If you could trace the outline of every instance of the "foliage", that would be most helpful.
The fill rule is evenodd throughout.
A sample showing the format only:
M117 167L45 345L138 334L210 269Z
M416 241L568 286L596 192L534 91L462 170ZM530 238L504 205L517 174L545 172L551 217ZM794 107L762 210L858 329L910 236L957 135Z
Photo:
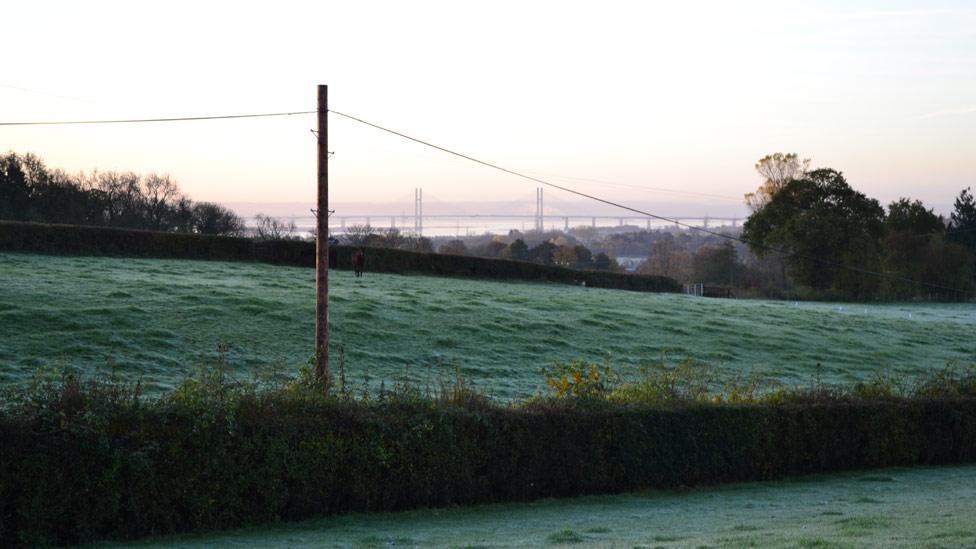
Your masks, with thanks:
M315 247L313 242L287 240L271 241L256 241L252 239L177 233L161 233L108 228L49 225L0 221L0 251L22 251L69 254L188 258L255 261L302 266L314 266ZM669 278L594 271L579 271L553 266L546 266L524 262L466 256L452 256L386 248L370 248L367 252L367 270L392 273L418 272L445 275L508 279L539 280L577 284L584 280L587 286L641 291L678 292L681 286ZM330 246L330 267L351 270L352 246Z
M717 373L708 367L689 358L672 367L663 362L642 367L640 376L635 380L621 385L612 395L613 401L647 404L707 402L714 399L711 392L717 381Z
M709 284L716 284L730 287L734 285L735 281L741 279L743 267L738 259L736 249L729 241L720 246L704 246L694 255L693 260L692 280Z
M578 284L582 281L589 287L625 289L644 291L678 292L681 286L673 280L663 277L594 271L583 271L520 261L479 257L421 253L383 248L370 248L367 252L368 270L393 273L431 273L441 275L472 276L490 278L540 280ZM330 264L341 269L351 269L350 248L339 245L336 249L336 260Z
M591 251L585 246L581 244L577 244L572 249L573 255L575 258L575 267L577 268L586 269L592 267L593 263L593 256Z
M958 299L973 292L974 286L974 258L965 248L944 238L946 230L942 220L920 202L903 198L889 205L889 214L885 222L882 266L887 277L882 282L882 293L885 297L901 299L936 296L947 299Z
M609 257L606 253L600 252L593 258L593 265L594 269L604 271L611 271L616 270L620 267L615 260Z
M605 397L612 391L617 379L607 360L602 366L595 363L589 363L575 359L568 362L555 362L552 367L543 369L543 375L547 386L551 394L557 398L571 397L580 398L590 398Z
M972 254L976 255L976 200L969 187L960 192L954 203L954 209L950 217L949 234L950 240L963 246Z
M765 180L756 192L745 194L745 201L753 212L759 211L788 183L793 180L803 178L807 174L810 163L809 159L800 160L796 153L775 153L764 157L757 162L755 168Z
M191 212L191 226L192 232L200 234L235 236L243 236L245 232L245 226L243 220L227 208L215 203L207 202L200 202L193 206Z
M593 253L570 236L554 231L529 233L537 244L530 247L521 232L512 230L507 238L512 242L506 245L504 237L485 235L467 238L474 241L472 249L473 255L484 257L496 257L521 261L526 261L549 266L555 266L576 269L594 269ZM486 242L477 243L487 237L491 239Z
M508 246L502 241L496 239L492 239L485 243L474 248L473 255L492 258L496 258L501 257L503 252Z
M463 241L459 239L455 239L441 246L437 253L456 255L468 255L468 251L467 247Z
M544 265L554 265L556 252L558 248L556 245L549 241L545 241L528 250L528 260L537 263Z
M785 260L793 277L800 283L817 290L831 289L862 298L872 296L879 284L878 278L866 271L878 271L880 260L880 241L883 234L884 211L876 201L851 188L841 173L830 169L819 169L808 173L804 178L789 181L763 208L753 213L744 225L743 237L756 255L765 255L770 249L783 250L791 253Z
M27 390L4 396L0 415L0 545L68 544L228 527L333 514L505 501L751 480L875 467L960 463L976 460L976 407L971 380L949 371L910 400L885 394L855 397L843 392L778 392L775 399L716 404L702 401L701 373L692 368L657 375L655 398L610 399L620 393L585 388L586 402L601 394L606 406L575 406L576 394L509 407L474 398L462 386L449 395L431 395L405 383L363 398L327 395L304 378L270 385L229 379L222 364L202 369L171 394L152 400L140 397L138 387L106 379L83 379L69 372L44 376ZM579 388L599 386L589 380L594 364L565 365L580 375ZM658 398L673 393L680 402Z
M888 214L885 220L885 229L888 233L897 232L905 232L917 236L945 234L945 226L941 218L930 209L925 208L924 204L918 200L913 201L907 198L901 198L889 204Z
M930 398L947 399L967 397L967 398L976 397L976 365L971 366L967 369L960 368L955 365L951 364L929 375L921 377L914 382L909 394L918 398Z
M529 260L529 249L525 242L520 238L515 240L509 245L507 250L503 255L504 258L520 261L525 260Z
M382 248L420 252L433 252L433 244L429 238L404 234L396 227L379 230L368 224L354 224L346 228L341 241L346 245L357 248L361 247Z
M0 156L0 220L29 221L51 223L119 227L157 231L190 232L205 234L242 235L244 228L243 220L226 208L212 203L194 203L181 192L176 182L167 175L150 174L143 176L130 172L94 172L87 174L69 175L59 170L49 170L40 158L30 153L22 155L12 152Z
M156 232L106 227L51 225L0 221L0 250L79 255L103 255L141 257L167 257L193 259L264 261L272 263L311 265L314 260L314 245L308 242L292 241L260 242L237 236L220 236L203 234Z
M652 243L646 260L636 270L641 273L668 277L681 281L688 281L691 277L692 260L689 252L681 248L674 237L668 234L668 238L663 238Z

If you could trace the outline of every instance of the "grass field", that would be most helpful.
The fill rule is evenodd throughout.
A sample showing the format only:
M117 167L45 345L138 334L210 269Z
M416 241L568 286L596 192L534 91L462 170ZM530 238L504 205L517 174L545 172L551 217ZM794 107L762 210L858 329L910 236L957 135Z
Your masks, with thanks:
M210 535L152 540L133 546L148 547L490 547L778 547L840 548L849 547L971 547L976 545L976 466L883 470L801 478L784 482L740 484L700 490L638 493L512 504L336 517L292 524L240 530Z
M351 383L406 378L421 384L453 375L455 367L481 388L502 399L531 395L543 381L538 370L556 360L579 358L601 361L608 352L616 369L626 375L643 362L696 358L730 374L756 372L790 383L811 383L818 362L826 381L845 382L870 376L882 369L909 376L950 364L976 364L976 307L972 304L937 304L867 305L706 299L524 282L500 282L367 273L361 280L344 271L330 273L332 342L345 346L347 375ZM277 364L292 372L312 354L314 295L313 273L310 269L245 263L0 254L0 385L24 382L38 366L76 366L90 371L112 363L123 376L142 379L153 390L170 388L189 369L216 355L218 345L227 343L229 364L243 375Z

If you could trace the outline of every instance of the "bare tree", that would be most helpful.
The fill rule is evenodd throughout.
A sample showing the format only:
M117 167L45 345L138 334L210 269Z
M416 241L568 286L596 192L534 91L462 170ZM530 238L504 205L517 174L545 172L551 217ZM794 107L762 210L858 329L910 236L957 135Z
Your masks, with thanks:
M654 242L646 260L636 269L643 274L649 274L669 277L681 281L689 280L692 268L692 258L690 254L676 243L673 238L666 238Z
M142 192L140 188L140 179L138 175L132 172L95 172L90 175L91 186L99 193L104 205L105 224L112 226L131 227L141 228L142 206Z
M292 220L286 221L260 213L255 216L255 238L262 240L284 240L289 238L297 229L295 222Z
M167 175L150 174L142 179L142 195L145 220L147 229L156 230L173 230L177 228L174 213L184 198L177 184Z
M432 241L430 238L421 236L412 236L407 238L407 242L404 249L420 252L433 252L434 250Z
M810 160L806 159L801 160L796 153L775 153L764 157L757 162L755 168L764 179L763 184L754 192L745 194L745 201L753 212L761 210L772 198L776 193L792 180L802 178L808 171Z
M397 228L393 227L385 230L383 235L384 239L384 246L388 248L399 249L404 247L407 243L409 239Z
M347 244L355 246L365 246L370 241L370 237L376 234L374 230L369 224L357 224L347 227L346 232L343 238Z

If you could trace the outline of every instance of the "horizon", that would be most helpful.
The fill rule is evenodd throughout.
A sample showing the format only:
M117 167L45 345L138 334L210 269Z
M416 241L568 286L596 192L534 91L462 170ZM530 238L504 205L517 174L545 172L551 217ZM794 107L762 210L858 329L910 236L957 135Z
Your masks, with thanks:
M797 152L814 166L842 171L853 187L885 205L903 196L921 200L941 214L974 179L976 134L976 8L965 2L825 2L813 7L799 3L756 2L734 7L716 1L686 5L611 3L597 11L578 3L495 4L460 7L443 1L404 6L389 2L303 6L304 17L293 18L294 10L217 2L201 6L177 1L163 9L106 2L21 4L8 7L9 29L0 40L7 50L28 52L9 60L8 76L0 79L0 122L214 115L315 109L315 85L330 85L330 107L503 166L627 204L699 203L698 215L742 206L742 196L762 183L752 165L772 152ZM0 128L0 151L34 152L50 165L71 171L124 170L170 174L193 200L227 203L313 202L315 190L314 114L278 118L135 125ZM410 203L415 186L446 202L530 202L535 185L330 115L330 196L334 203ZM551 189L548 200L578 201ZM35 39L40 24L53 39ZM233 24L222 24L228 11L234 14Z

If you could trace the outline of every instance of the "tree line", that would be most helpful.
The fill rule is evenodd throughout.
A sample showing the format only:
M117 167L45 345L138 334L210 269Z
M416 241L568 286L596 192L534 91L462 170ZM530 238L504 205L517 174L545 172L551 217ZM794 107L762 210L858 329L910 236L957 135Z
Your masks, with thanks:
M744 196L752 212L742 229L724 227L710 233L672 228L611 233L592 227L576 227L566 231L512 231L507 235L475 235L445 240L438 249L443 252L518 259L583 268L619 269L615 257L645 257L637 269L639 273L666 276L682 282L694 282L733 287L738 295L785 298L856 299L965 299L976 293L976 202L970 187L960 191L947 218L937 214L918 199L901 198L884 207L879 202L853 189L841 172L828 168L810 169L810 160L801 160L798 155L777 153L761 159L755 167L764 180L757 190Z
M341 239L347 244L354 246L379 247L456 255L508 259L569 268L615 271L619 269L616 261L603 252L594 254L588 248L571 237L561 234L550 237L545 235L531 239L517 230L510 231L508 237L486 234L464 239L456 237L427 237L404 234L398 228L377 229L366 224L349 226Z
M886 211L879 202L853 189L841 172L830 168L808 169L809 161L800 162L797 155L777 153L761 159L756 167L764 179L762 186L745 198L753 211L744 225L742 236L757 257L781 261L788 275L800 286L817 293L826 293L854 299L906 299L932 296L957 300L972 295L976 284L976 203L970 188L963 189L955 199L954 208L948 219L942 218L918 200L901 198L889 204Z
M642 273L667 276L680 281L727 285L747 294L775 297L813 297L855 299L910 299L932 297L957 299L972 295L976 289L976 201L970 188L962 189L948 218L940 217L918 200L903 197L884 207L877 201L853 189L841 172L829 168L809 169L809 162L794 154L773 153L755 165L763 180L758 189L744 198L752 211L741 232L726 229L732 238L673 229L604 234L591 227L579 227L566 231L511 231L507 236L486 234L462 238L431 238L405 234L394 228L379 231L367 225L350 227L343 237L347 244L520 260L579 269L620 270L616 257L647 257L637 270ZM237 236L248 234L263 239L296 238L294 224L259 214L254 228L247 233L243 219L217 203L191 201L168 175L110 171L73 174L47 168L38 156L11 152L0 156L0 219Z
M239 236L245 233L244 220L229 209L213 202L195 202L182 193L178 185L170 176L156 174L140 175L132 172L98 171L87 173L69 174L60 169L49 169L39 157L30 153L22 154L9 152L0 156L0 219L35 222L116 227L149 230Z

